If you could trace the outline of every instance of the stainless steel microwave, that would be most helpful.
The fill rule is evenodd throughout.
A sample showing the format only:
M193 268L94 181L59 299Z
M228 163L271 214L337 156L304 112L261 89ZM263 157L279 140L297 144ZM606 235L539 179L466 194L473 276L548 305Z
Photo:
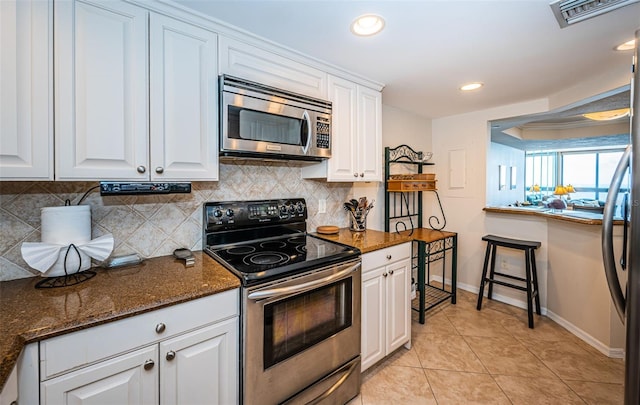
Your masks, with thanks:
M220 155L226 157L301 160L318 161L331 157L331 116L332 106L331 102L309 97L223 74L220 78L219 116L220 128Z

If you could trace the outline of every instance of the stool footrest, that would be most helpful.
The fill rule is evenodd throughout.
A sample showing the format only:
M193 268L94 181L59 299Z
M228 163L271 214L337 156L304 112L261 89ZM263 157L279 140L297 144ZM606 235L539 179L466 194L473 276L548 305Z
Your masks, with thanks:
M508 287L514 288L523 291L527 291L527 288L513 284L505 282L498 280L487 278L485 278L485 282L490 282L494 283Z
M524 282L528 281L524 278L515 276L497 272L495 272L493 273L494 277L496 275L512 279Z

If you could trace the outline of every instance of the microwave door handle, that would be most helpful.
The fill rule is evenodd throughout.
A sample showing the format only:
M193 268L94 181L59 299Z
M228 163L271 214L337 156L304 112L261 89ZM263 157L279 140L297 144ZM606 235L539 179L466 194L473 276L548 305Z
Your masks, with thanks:
M303 125L301 125L301 129L302 149L305 155L307 154L310 146L312 135L311 119L309 115L308 111L305 110L302 115ZM304 124L306 121L306 125Z

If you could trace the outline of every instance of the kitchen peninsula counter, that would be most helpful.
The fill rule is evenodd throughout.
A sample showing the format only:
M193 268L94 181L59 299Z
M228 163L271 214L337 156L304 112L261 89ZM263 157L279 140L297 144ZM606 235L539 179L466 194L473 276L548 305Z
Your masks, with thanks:
M43 278L37 277L0 282L0 390L2 389L18 358L22 349L26 344L147 312L240 287L240 280L203 252L194 252L196 262L193 267L186 268L183 262L169 256L147 259L140 265L109 269L94 268L96 276L77 285L50 289L36 289L35 284Z
M542 218L569 222L588 225L602 225L602 214L579 210L569 210L553 211L547 208L529 207L489 207L482 208L486 212L502 214L508 214L541 217ZM620 219L614 221L614 225L622 225L623 221Z

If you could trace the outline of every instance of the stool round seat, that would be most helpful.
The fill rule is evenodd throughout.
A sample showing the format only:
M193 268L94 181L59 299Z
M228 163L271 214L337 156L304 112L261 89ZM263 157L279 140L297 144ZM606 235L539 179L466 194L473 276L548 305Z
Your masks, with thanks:
M492 299L493 285L498 284L507 287L525 291L527 295L528 327L534 328L532 300L534 302L536 312L539 316L541 312L540 305L537 271L535 259L535 250L541 246L541 242L509 238L493 235L484 235L481 240L488 242L487 244L482 275L478 297L477 310L481 310L485 284L488 284L488 299ZM497 247L501 247L525 251L525 278L515 276L495 271L496 252ZM526 283L524 286L514 284L503 280L504 278ZM487 271L489 271L489 275L487 278ZM502 278L497 280L496 276Z

